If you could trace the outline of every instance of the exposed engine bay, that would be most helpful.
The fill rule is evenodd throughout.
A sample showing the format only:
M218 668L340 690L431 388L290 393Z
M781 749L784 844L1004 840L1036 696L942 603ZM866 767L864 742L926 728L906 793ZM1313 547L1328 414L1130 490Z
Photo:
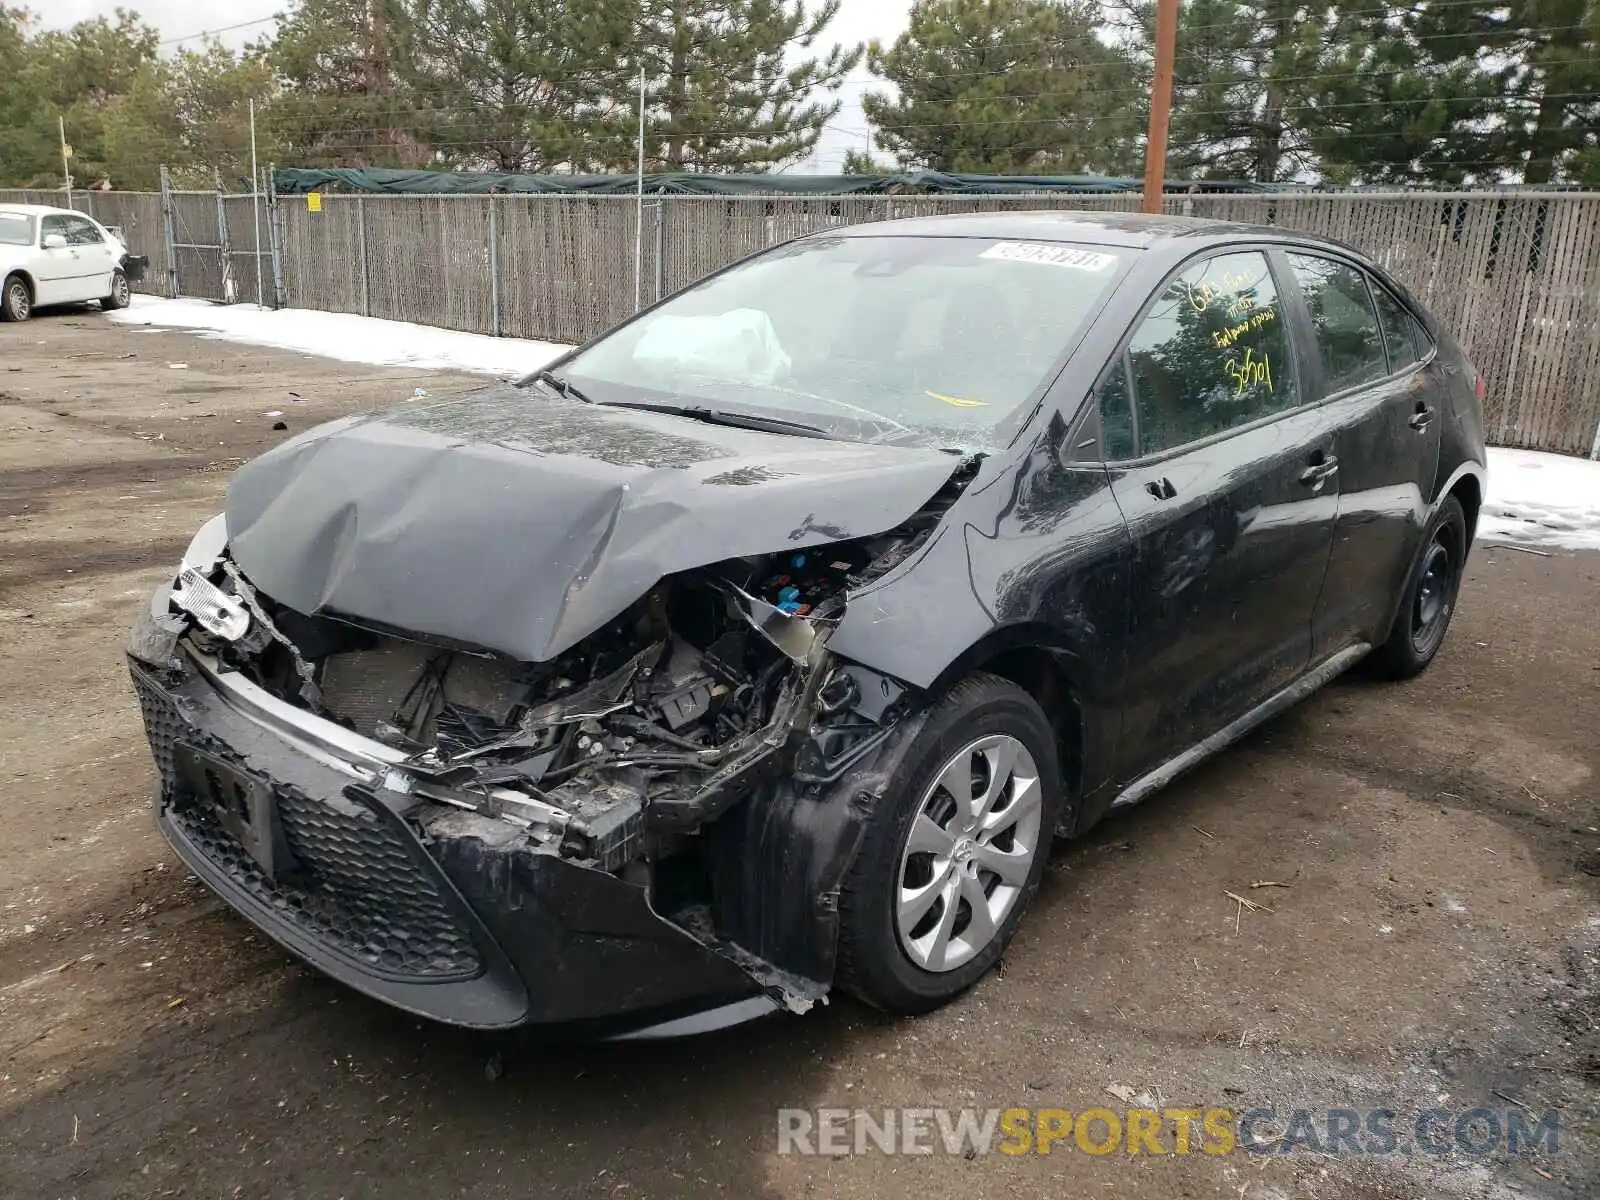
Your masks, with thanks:
M756 774L787 744L797 778L828 782L875 745L899 714L899 685L833 659L823 649L832 623L843 613L846 594L899 565L922 543L966 481L963 476L902 525L878 536L720 563L667 578L594 633L547 663L522 663L488 652L327 616L301 614L258 592L227 557L211 581L186 573L174 598L194 614L211 611L189 634L195 648L279 698L405 754L406 766L436 782L458 807L538 827L540 814L558 813L547 847L570 859L615 872L648 850L659 854L743 797ZM503 803L508 791L537 800L537 813Z

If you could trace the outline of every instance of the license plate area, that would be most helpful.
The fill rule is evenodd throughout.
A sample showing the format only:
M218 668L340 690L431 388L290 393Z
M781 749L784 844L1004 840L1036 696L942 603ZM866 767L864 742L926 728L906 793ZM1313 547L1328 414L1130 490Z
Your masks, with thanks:
M292 870L293 862L279 822L276 801L268 782L241 769L219 757L182 741L174 745L174 767L180 792L186 800L211 812L223 829L235 838L271 882Z

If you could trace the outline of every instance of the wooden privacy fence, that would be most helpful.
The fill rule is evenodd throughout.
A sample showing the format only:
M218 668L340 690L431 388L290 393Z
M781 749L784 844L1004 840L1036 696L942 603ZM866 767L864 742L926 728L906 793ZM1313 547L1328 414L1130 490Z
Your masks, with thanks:
M321 196L317 212L300 196L279 199L286 302L501 335L578 343L633 313L636 290L645 304L745 255L801 233L862 222L932 214L1038 208L1137 211L1140 195L1023 196L685 197L634 198L569 196ZM1369 254L1413 290L1463 343L1487 379L1486 426L1495 444L1589 454L1600 426L1600 194L1520 193L1299 193L1169 196L1168 212L1267 224L1333 237Z
M651 302L754 250L818 229L919 215L1034 209L1137 211L1140 195L776 197L651 197L640 207L631 196L426 196L336 195L279 197L264 218L267 246L256 247L253 198L170 192L73 194L74 204L125 230L134 251L152 257L147 292L254 300L259 262L268 303L369 315L482 333L570 342L585 340ZM1600 431L1600 192L1307 193L1168 195L1167 212L1279 226L1335 238L1366 252L1414 291L1465 346L1489 384L1485 415L1489 439L1496 444L1582 454L1595 452ZM59 204L62 193L0 193L0 201L28 199Z

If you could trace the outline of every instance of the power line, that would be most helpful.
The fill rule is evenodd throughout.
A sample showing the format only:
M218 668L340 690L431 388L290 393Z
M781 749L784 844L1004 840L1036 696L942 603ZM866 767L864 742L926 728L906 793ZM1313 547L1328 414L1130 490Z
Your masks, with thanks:
M278 13L259 18L213 29L202 30L196 33L163 39L157 42L157 46L166 46L192 40L214 37L220 34L232 32L265 24L279 20Z
M1328 32L1336 31L1348 18L1368 16L1420 16L1458 8L1493 11L1496 5L1489 0L1426 0L1426 7L1394 4L1385 4L1367 8L1342 10L1335 21L1310 21ZM1076 39L1033 36L985 42L973 48L982 53L1049 47L1067 47ZM1410 41L1461 40L1485 32L1513 37L1525 27L1505 24L1490 29L1428 34L1408 34ZM1186 37L1215 30L1228 30L1252 23L1242 17L1234 20L1182 25L1180 33ZM1558 25L1526 27L1531 34L1553 34L1581 30L1583 24L1581 20ZM992 71L978 71L925 76L921 78L955 78L967 74L988 74ZM1142 23L1131 21L1123 23L1108 23L1117 28L1143 28ZM885 53L891 52L895 42L885 46ZM1098 43L1102 48L1112 50L1120 48ZM1237 47L1242 51L1257 47L1247 46ZM1180 37L1179 54L1185 51ZM994 68L993 72L1002 72L1008 68ZM849 81L855 84L871 81Z
M1046 125L1064 127L1103 128L1106 118L1076 119L1069 115L1041 117L1003 116L992 118L882 124L878 130L890 134L906 130L960 129ZM491 110L477 110L452 119L471 122L479 132L478 137L437 140L421 136L422 145L441 148L481 145L486 142L528 133L529 121L508 115L494 116ZM1541 96L1495 98L1473 95L1426 97L1430 103L1483 102L1494 106L1486 116L1530 115L1542 101L1600 101L1593 92L1583 92L1545 93ZM812 131L806 127L775 131L752 130L747 126L687 127L666 122L656 128L657 135L668 133L688 137L748 137L806 135ZM1399 107L1394 101L1364 100L1340 103L1284 105L1279 111L1282 115ZM352 137L394 133L396 126L345 124L310 132L323 136ZM620 118L582 117L564 124L565 133L598 130L624 133ZM1183 109L1186 118L1233 117L1248 121L1255 114L1245 106ZM266 121L263 126L272 132L298 131L297 123L285 117L282 124ZM1060 94L1047 92L1013 96L1016 100L1049 98ZM1351 137L1387 138L1393 135L1382 133L1345 135ZM872 131L841 127L844 131L866 135ZM414 110L396 109L397 114L415 115ZM356 148L366 143L349 143L347 148Z
M1319 83L1330 88L1346 81L1381 79L1415 74L1415 67L1402 66L1351 71L1317 71L1293 75L1278 75L1265 79L1241 76L1223 83L1224 90L1266 84ZM330 98L335 102L347 100L362 104L363 120L382 114L459 119L482 113L495 114L503 111L475 102L450 112L420 108L414 101L392 100L386 104L372 105L360 93ZM812 87L772 91L766 103L783 104L810 99L826 104L832 87ZM1057 97L1070 100L1076 96L1054 90L1002 94L988 99L1007 102ZM1294 106L1307 111L1340 107L1387 106L1402 102L1383 98L1339 104ZM974 77L1005 77L1010 71L956 72L941 76L922 76L922 80ZM1488 94L1481 96L1423 97L1419 100L1451 102L1470 99L1492 104L1496 98ZM967 99L960 95L914 101L924 105L954 105ZM891 85L893 80L877 79L842 82L867 87ZM322 103L322 98L298 96L290 91L284 99L312 104ZM1185 107L1184 113L1209 116L1216 110L1201 110ZM1500 97L1506 102L1522 102L1522 97ZM631 102L625 106L631 114L633 110ZM1179 83L1187 89L1197 85ZM1528 97L1526 102L1534 102L1538 97Z
M452 110L428 109L411 100L397 99L374 105L360 94L328 98L334 101L347 100L361 105L361 120L372 119L386 115L428 119L459 120L485 115L506 120L503 109L469 99L469 103ZM1223 91L1270 84L1311 83L1331 88L1343 83L1404 76L1414 73L1414 67L1396 67L1349 71L1320 71L1291 75L1276 75L1261 79L1241 77L1222 82ZM1439 97L1428 94L1417 98L1419 102L1479 101L1488 104L1538 103L1539 93L1526 96L1484 94ZM1311 103L1288 106L1292 110L1315 111L1337 108L1402 105L1407 101L1384 97L1332 104ZM1005 102L1052 98L1076 99L1079 93L1049 89L996 95L984 99ZM782 104L808 96L814 89L773 92L767 103ZM920 99L915 104L932 106L961 104L968 98L960 96ZM1577 93L1544 93L1550 99L1572 98L1600 100L1600 94L1585 92ZM324 98L299 96L290 91L283 98L290 103L323 104ZM1213 115L1218 111L1236 112L1242 105L1224 110L1185 108L1185 112L1197 115ZM577 119L602 124L606 118L597 116ZM633 104L623 105L631 119ZM936 124L961 124L969 122L941 122ZM278 119L293 121L291 116Z

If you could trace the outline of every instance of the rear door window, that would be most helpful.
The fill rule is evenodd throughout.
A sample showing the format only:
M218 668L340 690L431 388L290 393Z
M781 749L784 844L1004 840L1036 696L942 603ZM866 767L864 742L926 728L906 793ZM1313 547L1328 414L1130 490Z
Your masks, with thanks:
M1218 254L1186 269L1166 286L1128 343L1126 362L1103 379L1100 394L1108 457L1115 446L1133 445L1141 456L1180 446L1296 406L1297 385L1277 290L1265 255L1257 250ZM1131 430L1122 414L1131 401Z
M1329 390L1336 392L1384 377L1389 370L1378 319L1363 273L1344 263L1317 255L1290 252L1286 257L1306 299Z
M57 215L46 215L41 222L41 241L52 234L60 234L70 242L64 216Z

